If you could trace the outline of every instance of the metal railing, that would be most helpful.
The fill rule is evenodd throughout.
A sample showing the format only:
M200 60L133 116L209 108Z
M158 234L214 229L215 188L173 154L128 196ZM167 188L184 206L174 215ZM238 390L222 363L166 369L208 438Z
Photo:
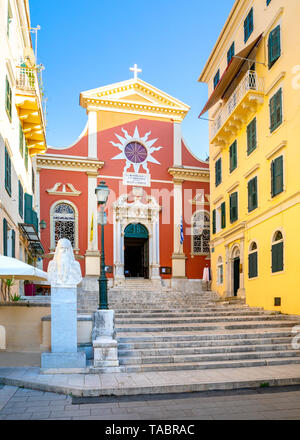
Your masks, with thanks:
M257 72L249 70L245 75L234 91L231 95L227 102L223 105L216 115L213 124L211 137L214 137L228 118L230 116L241 101L248 91L252 90L262 92L264 92L264 79L257 76Z

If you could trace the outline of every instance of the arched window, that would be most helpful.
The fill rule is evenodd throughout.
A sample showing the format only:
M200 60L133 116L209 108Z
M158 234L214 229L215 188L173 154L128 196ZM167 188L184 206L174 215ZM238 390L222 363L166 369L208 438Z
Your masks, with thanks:
M71 243L73 248L75 248L75 212L72 206L66 203L60 203L56 205L53 215L54 231L54 248L60 238L65 238L69 239Z
M254 278L258 276L258 255L257 246L256 242L252 242L249 248L248 261L248 277L250 278Z
M284 264L284 241L283 236L281 231L276 231L274 235L273 235L271 252L272 256L272 273L279 272L283 270Z
M217 284L219 285L223 284L223 261L221 256L220 256L217 261Z
M210 250L209 244L210 242L210 217L208 213L204 211L196 211L192 217L192 254L209 254Z

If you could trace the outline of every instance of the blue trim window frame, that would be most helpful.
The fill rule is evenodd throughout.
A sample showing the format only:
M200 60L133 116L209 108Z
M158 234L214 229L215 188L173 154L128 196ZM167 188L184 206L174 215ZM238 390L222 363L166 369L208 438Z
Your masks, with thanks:
M232 59L235 54L235 43L233 42L229 49L227 53L227 64L229 65L232 60Z
M214 89L216 88L220 80L220 71L219 68L215 76L214 77L213 81Z
M253 11L253 7L252 7L244 22L244 42L246 43L252 33L254 28Z

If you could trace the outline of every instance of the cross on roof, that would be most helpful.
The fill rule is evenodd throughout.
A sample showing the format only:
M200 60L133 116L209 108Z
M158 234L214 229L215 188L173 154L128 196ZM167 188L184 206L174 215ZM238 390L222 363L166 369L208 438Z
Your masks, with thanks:
M134 72L134 79L137 79L137 74L143 71L141 70L143 69L139 69L137 66L137 64L134 64L134 67L130 67L130 69L129 70Z

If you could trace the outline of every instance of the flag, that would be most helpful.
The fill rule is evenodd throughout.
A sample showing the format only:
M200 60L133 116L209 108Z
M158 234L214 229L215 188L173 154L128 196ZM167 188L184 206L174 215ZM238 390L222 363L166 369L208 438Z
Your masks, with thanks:
M93 219L93 212L92 215L91 226L90 237L90 241L93 241L93 222L94 224Z
M183 220L181 215L180 233L180 243L182 244L184 240L183 229Z

